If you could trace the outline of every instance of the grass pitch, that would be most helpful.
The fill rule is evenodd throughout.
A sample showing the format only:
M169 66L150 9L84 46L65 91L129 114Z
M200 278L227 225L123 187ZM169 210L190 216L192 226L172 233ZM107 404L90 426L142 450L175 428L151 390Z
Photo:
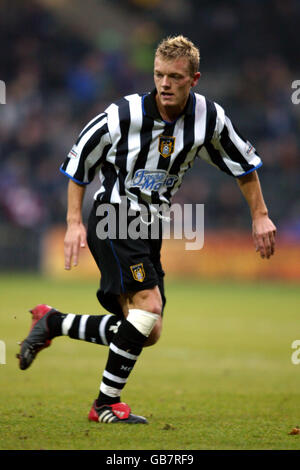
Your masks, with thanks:
M88 422L87 417L92 401L96 397L107 355L107 348L63 337L54 340L51 347L41 352L28 371L19 371L15 355L19 348L16 343L26 337L30 324L30 315L26 312L37 303L49 303L64 312L97 314L102 313L95 296L97 282L61 282L33 276L1 275L0 279L1 299L0 339L6 343L6 365L0 365L0 449L32 449L122 450L143 449L159 450L230 449L300 449L300 435L288 435L292 428L300 425L299 391L300 387L300 365L291 364L292 342L300 337L299 307L300 303L299 285L254 283L209 283L201 281L166 282L167 303L162 337L158 345L144 350L121 397L133 407L133 412L147 416L150 426L108 425Z

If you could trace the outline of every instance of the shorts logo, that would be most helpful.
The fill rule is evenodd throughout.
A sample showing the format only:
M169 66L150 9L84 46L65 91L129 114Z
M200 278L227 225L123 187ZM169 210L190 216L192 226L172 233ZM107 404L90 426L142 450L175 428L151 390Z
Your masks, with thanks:
M174 151L175 147L175 137L169 136L165 136L161 135L159 138L159 152L162 157L166 158L170 156Z
M134 279L139 282L143 282L145 278L145 273L143 265L143 263L139 263L139 264L131 266L130 267L132 274Z

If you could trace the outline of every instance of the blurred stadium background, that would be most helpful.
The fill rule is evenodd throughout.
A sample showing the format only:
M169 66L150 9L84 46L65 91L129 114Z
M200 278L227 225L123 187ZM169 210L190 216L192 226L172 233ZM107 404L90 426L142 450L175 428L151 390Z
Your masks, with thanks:
M204 163L197 163L187 177L174 203L205 203L205 246L200 252L185 252L180 240L165 244L164 264L169 275L187 275L212 278L281 279L300 280L300 107L291 102L292 82L300 78L299 39L300 0L236 0L220 2L216 0L87 0L1 0L0 7L1 78L6 84L6 105L0 105L0 150L1 168L0 191L0 266L2 271L28 271L63 276L62 243L65 222L67 179L59 173L59 168L79 132L89 119L100 112L113 100L130 93L147 91L153 88L152 71L154 50L159 40L168 35L181 33L188 36L200 47L202 77L196 90L222 105L243 134L255 145L264 162L259 174L271 216L278 228L278 250L276 256L268 262L260 260L253 250L248 209L232 179ZM82 257L80 270L70 275L90 276L96 273L89 253ZM86 219L95 187L92 183L87 190L84 209Z

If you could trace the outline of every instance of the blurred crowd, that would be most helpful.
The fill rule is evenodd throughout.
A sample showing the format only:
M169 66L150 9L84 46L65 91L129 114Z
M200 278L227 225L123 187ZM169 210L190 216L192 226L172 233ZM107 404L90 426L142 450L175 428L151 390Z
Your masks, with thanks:
M300 78L298 25L300 18L300 2L291 0L280 1L238 0L234 1L144 0L112 1L114 5L120 7L120 22L123 15L132 13L140 19L128 36L110 27L103 18L99 18L99 34L92 43L36 1L2 3L0 7L1 73L0 79L6 82L6 105L0 105L0 155L1 163L0 194L0 224L40 231L65 220L67 179L59 173L59 168L82 127L111 102L126 94L151 90L153 86L152 74L153 54L157 42L166 35L182 33L191 38L200 48L202 77L196 90L222 105L240 131L254 144L264 163L259 172L266 200L274 221L283 231L300 239L300 107L291 102L292 82ZM244 228L249 226L248 210L233 180L203 162L197 162L182 186L174 202L205 204L205 225L211 229L227 227ZM87 213L96 182L88 187L85 209Z

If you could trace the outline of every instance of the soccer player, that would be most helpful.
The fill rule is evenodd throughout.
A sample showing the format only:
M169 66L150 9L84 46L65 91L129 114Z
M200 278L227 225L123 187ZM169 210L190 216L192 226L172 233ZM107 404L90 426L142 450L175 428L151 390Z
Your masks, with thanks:
M269 218L256 170L263 164L254 147L242 137L221 106L192 91L199 79L199 49L183 35L164 39L155 52L154 71L155 89L151 92L127 96L112 104L85 126L60 169L69 178L68 193L67 228L64 245L66 270L78 264L80 249L88 245L101 273L101 281L97 296L101 304L109 313L102 315L79 315L63 313L47 305L39 305L32 309L33 321L30 333L20 346L19 363L21 369L28 368L39 351L49 345L54 337L63 335L108 346L108 356L98 395L89 413L90 420L108 423L147 423L146 418L132 414L128 405L121 402L121 392L143 348L157 342L162 331L162 319L165 302L163 272L160 260L161 235L157 238L145 237L136 239L121 236L102 238L96 228L105 215L100 211L104 204L110 204L111 209L118 212L124 199L128 210L142 212L141 208L146 207L150 220L141 219L149 228L154 217L163 218L156 204L170 205L172 197L179 188L186 172L198 156L234 178L249 206L252 219L254 244L261 257L269 259L274 253L276 228ZM89 217L87 233L82 220L82 205L86 185L92 181L98 173L101 184L94 196L94 204Z

